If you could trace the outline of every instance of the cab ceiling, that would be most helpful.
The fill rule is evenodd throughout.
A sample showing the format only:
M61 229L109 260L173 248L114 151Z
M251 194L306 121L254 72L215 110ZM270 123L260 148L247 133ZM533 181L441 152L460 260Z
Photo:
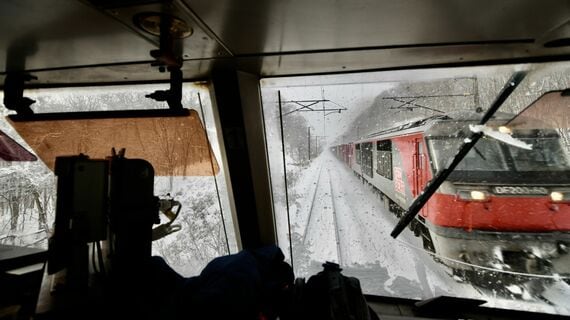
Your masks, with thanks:
M213 68L228 66L263 76L297 75L456 64L491 61L523 61L527 59L565 59L570 52L570 0L457 0L453 1L429 0L310 0L179 0L175 1L97 0L2 0L0 4L0 73L28 71L39 78L32 85L47 86L165 80L169 77L153 66L150 51L158 48L158 38L138 29L133 23L133 15L142 12L168 12L187 22L195 32L182 41L183 72L186 79L203 79L208 77Z

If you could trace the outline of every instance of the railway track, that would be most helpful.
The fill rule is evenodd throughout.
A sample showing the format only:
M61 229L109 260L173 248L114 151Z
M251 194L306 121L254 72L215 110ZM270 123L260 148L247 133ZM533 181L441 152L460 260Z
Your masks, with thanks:
M306 245L307 233L309 229L311 222L312 215L315 203L316 196L320 183L321 176L322 172L322 167L321 167L318 175L314 191L313 190L311 204L309 210L309 214L306 227L304 228L303 237L303 245Z
M333 223L334 227L337 250L338 258L338 263L339 265L343 265L343 260L342 253L339 227L337 215L337 206L335 205L336 199L333 187L333 185L329 169L327 169L327 174L329 178L330 196L331 196L332 208Z
M315 188L312 194L307 223L303 233L303 245L307 247L309 239L318 234L319 238L323 238L327 241L334 241L336 245L336 255L337 263L342 264L343 260L343 253L338 222L336 215L336 195L333 187L333 183L329 169L321 167L317 179ZM322 235L323 229L326 230L327 235ZM317 233L313 236L311 233Z
M362 221L362 220L357 218L358 216L357 212L355 212L353 207L349 206L350 210L350 215L352 218L351 220L358 225L359 229L362 230L368 230ZM349 193L345 189L345 185L344 187L343 184L341 184L331 186L334 190L333 192L337 195L345 195ZM335 181L343 181L337 173L334 174L330 174L332 179L334 175ZM379 249L374 241L371 241L370 244L372 247L374 251L378 251ZM338 201L338 197L337 200L334 201ZM343 198L346 199L346 197Z

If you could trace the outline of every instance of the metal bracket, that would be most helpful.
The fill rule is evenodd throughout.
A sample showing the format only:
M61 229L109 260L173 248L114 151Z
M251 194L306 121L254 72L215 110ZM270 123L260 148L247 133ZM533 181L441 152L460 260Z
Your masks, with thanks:
M159 71L164 73L167 69L170 73L170 90L158 90L153 93L145 96L158 101L166 101L168 104L170 109L179 110L183 108L181 103L182 97L182 80L183 78L181 69L183 61L180 53L176 49L180 46L176 46L177 39L173 38L170 32L171 28L172 20L170 16L165 14L161 16L160 27L160 49L151 51L150 54L156 61L151 64L154 66L159 66Z
M145 96L152 99L159 101L166 101L168 104L170 109L175 110L179 110L184 109L181 102L182 98L182 72L179 68L170 70L170 90L158 90Z
M25 73L16 72L7 74L4 83L4 104L7 109L16 111L18 115L30 115L34 113L30 106L37 101L23 96L25 82L38 79L35 76Z

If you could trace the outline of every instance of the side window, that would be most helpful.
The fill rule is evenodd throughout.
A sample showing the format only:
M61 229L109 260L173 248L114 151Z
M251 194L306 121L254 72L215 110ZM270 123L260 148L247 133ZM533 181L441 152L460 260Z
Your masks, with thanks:
M373 144L372 142L362 143L361 155L362 154L361 158L362 160L362 169L363 173L370 177L373 177Z
M209 261L218 256L237 252L238 248L226 179L226 169L221 161L222 153L215 124L215 113L207 90L203 84L184 83L183 105L190 110L187 116L167 117L147 117L59 120L14 122L6 117L14 112L0 106L0 186L2 193L0 200L0 245L47 248L49 236L53 233L56 210L56 177L53 171L56 156L84 153L93 159L103 159L110 154L111 148L126 148L126 157L144 159L152 163L155 170L154 195L166 199L172 198L181 203L180 214L174 223L181 226L181 230L152 243L153 255L161 256L180 274L186 276L198 274ZM32 90L24 93L35 101L36 114L45 113L146 110L163 110L169 107L144 96L164 86L150 85L68 88ZM165 215L161 215L162 223L168 221ZM0 91L0 105L4 98Z
M382 176L390 180L394 179L393 178L392 173L392 144L390 140L384 141L377 141L377 173Z

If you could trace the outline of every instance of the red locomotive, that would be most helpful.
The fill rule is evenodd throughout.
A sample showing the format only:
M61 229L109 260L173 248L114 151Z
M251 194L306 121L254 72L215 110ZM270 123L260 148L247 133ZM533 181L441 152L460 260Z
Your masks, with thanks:
M497 127L511 117L501 119L504 115L497 115L488 125L508 132L516 139L533 145L532 150L527 150L487 137L481 139L430 199L410 226L416 236L422 236L424 248L444 257L443 262L462 272L473 271L473 265L524 273L570 275L570 164L561 146L560 136L555 129L538 129ZM469 124L475 124L481 115L474 114L449 114L418 121L370 135L366 138L340 144L332 148L338 158L381 193L385 201L398 216L407 209L429 180L453 158L463 140L470 136Z

